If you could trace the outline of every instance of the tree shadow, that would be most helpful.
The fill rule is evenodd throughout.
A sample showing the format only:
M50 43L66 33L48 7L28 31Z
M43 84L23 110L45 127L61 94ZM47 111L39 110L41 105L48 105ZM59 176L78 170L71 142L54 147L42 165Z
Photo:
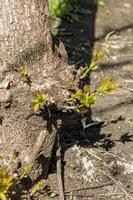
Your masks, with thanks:
M99 70L98 68L99 71L104 70L108 70L112 68L115 68L116 66L117 69L122 67L122 66L126 65L130 64L129 65L133 63L133 60L131 59L129 60L128 58L128 60L117 62L106 63L102 63L102 65L101 65Z
M69 64L73 64L78 67L83 66L81 65L89 64L91 61L95 35L95 22L97 10L97 5L91 2L94 2L91 0L87 0L81 1L83 0L78 0L74 3L72 12L71 17L71 23L70 20L63 19L61 24L59 28L58 38L64 45L67 52L68 58L68 62Z
M62 112L58 119L57 118L51 121L52 122L54 122L54 124L58 124L58 120L62 121L57 131L57 134L59 134L61 147L61 151L62 167L63 169L64 164L64 157L66 150L70 148L74 145L76 144L83 147L89 147L94 146L95 143L106 137L106 135L103 135L100 133L101 131L102 122L96 122L92 120L92 116L91 109L90 110L83 113L78 113L74 111L72 112ZM55 145L52 156L49 169L49 173L55 173L56 169L57 156L56 158L56 156L57 146ZM88 128L84 129L82 122L83 119L85 119L87 124L91 124L93 125ZM62 171L63 172L65 170L62 170Z
M102 33L104 34L100 36L96 38L95 37L95 42L98 41L100 41L104 39L109 32L114 31L115 35L116 33L120 33L127 30L128 29L133 29L133 23L120 27L114 29L108 28L110 27L106 28L106 29L104 33Z

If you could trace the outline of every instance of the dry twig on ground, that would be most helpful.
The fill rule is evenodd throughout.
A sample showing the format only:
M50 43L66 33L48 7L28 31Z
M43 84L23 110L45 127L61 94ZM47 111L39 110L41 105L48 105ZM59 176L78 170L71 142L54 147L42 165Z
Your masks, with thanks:
M63 183L62 178L61 162L61 149L60 140L59 133L57 133L57 148L58 148L56 153L57 161L57 172L58 186L59 192L60 200L65 200L64 193Z

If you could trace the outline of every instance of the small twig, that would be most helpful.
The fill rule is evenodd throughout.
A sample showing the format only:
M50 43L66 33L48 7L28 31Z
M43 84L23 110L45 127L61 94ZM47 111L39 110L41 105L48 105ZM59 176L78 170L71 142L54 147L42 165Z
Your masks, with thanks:
M93 157L101 161L102 161L102 159L93 153L89 150L87 150L87 153L91 155Z
M126 87L122 87L122 88L131 92L133 92L133 88Z
M73 192L74 191L70 192L70 200L73 200Z
M103 171L97 169L98 171L106 176L112 180L120 189L124 192L126 196L133 200L133 196L128 193L122 184L122 183L119 182L121 181L118 181L110 175L108 175L108 174L103 172ZM97 159L102 160L102 159L98 157L91 153L91 155L96 157ZM104 162L103 164L104 166L108 168L110 167L108 166L107 166ZM88 153L90 152L88 151L87 151Z
M126 195L122 193L108 193L106 194L99 194L99 196L114 196L117 195L115 196L119 195L117 196L122 195Z
M97 169L98 171L106 176L112 180L120 189L124 192L126 196L133 200L133 196L129 194L120 181L118 181L110 175L108 175L108 174L103 172L103 171ZM87 152L89 153L93 156L97 158L98 160L102 160L102 159L96 156L92 153L91 154L88 150ZM104 162L103 164L104 166L108 168L110 167L108 166L107 166Z
M131 82L132 84L133 80L131 79L122 79L122 78L120 79L126 82L130 82L129 83Z
M93 198L96 197L94 198L99 199L100 197L100 200L102 196L125 196L125 194L121 193L116 193L102 194L98 194L98 195L91 193L93 194L83 195L79 194L75 194L74 196L78 196L82 198L85 197ZM66 194L66 196L70 196L70 194ZM70 200L71 200L71 199L70 198Z
M72 36L74 34L70 32L63 32L58 34L60 35L58 36Z
M66 194L66 196L70 196L70 200L75 200L74 199L73 197L78 197L82 198L83 197L87 197L91 198L96 197L100 198L100 196L95 196L94 194L82 195L78 194L74 194L72 197L72 199L71 198L70 194L71 195L71 193L69 194Z
M44 129L44 130L40 132L36 140L34 145L29 149L28 154L27 151L25 157L25 161L27 164L31 164L32 168L34 166L35 162L36 162L38 157L42 154L47 153L48 157L49 155L49 160L50 162L50 158L51 154L55 139L56 136L55 129L50 135L48 131ZM45 173L47 177L48 169L49 162L47 161L45 169ZM46 143L47 141L47 146L48 144L49 143L49 146L46 147ZM50 141L50 144L49 142Z
M113 185L113 182L108 182L100 185L87 187L86 188L82 188L76 189L65 191L65 194L69 193L74 192L85 190L95 189L105 187L111 185Z
M108 174L103 172L103 171L97 169L98 171L106 176L114 182L125 194L126 196L133 200L133 196L128 193L120 181L118 181L110 175L108 175Z
M61 162L61 149L60 140L59 133L57 133L57 148L58 148L56 153L57 161L57 172L58 186L59 192L60 200L65 200L64 193L63 183L62 178Z

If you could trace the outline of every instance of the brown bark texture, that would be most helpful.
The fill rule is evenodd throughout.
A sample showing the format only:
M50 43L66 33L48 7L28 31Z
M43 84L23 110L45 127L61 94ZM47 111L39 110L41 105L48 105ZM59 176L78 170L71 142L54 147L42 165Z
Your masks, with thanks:
M37 91L40 91L48 94L48 99L49 105L55 105L58 109L62 109L69 93L63 86L70 82L73 78L72 71L73 71L72 67L68 65L65 59L60 57L58 51L53 51L54 48L52 40L51 28L48 13L48 7L47 0L0 0L0 44L1 48L0 55L0 152L3 158L0 162L2 167L3 164L17 167L21 161L22 166L26 163L32 162L40 156L46 165L46 171L56 134L56 129L54 125L56 119L51 119L47 113L38 112L34 112L33 107L33 103L32 101ZM19 68L24 65L28 70L28 76L30 80L30 83L24 82L20 77ZM34 170L34 176L37 177L42 173L41 167L37 167L38 170ZM14 159L14 154L18 157ZM57 125L59 123L57 119Z

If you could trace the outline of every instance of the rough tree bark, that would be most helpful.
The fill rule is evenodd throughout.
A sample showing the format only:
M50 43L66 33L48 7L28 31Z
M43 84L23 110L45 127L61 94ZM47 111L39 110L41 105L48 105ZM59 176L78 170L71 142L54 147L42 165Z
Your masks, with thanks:
M56 128L51 123L51 119L48 120L47 114L39 113L41 112L35 113L33 110L33 105L32 100L38 90L48 94L50 104L55 104L59 110L63 107L64 103L69 94L69 92L63 86L73 79L72 71L73 71L72 67L67 65L67 62L59 56L58 52L54 50L48 13L48 7L47 0L0 0L0 43L1 47L0 56L0 150L3 158L0 162L2 167L5 164L17 167L19 161L23 165L27 162L34 161L35 157L41 156L41 162L43 158L48 164L56 134ZM28 68L28 73L31 82L30 85L20 80L19 67L24 66ZM37 178L42 172L42 165L38 163L39 167L34 170L33 178ZM14 159L14 154L17 154L17 158Z

